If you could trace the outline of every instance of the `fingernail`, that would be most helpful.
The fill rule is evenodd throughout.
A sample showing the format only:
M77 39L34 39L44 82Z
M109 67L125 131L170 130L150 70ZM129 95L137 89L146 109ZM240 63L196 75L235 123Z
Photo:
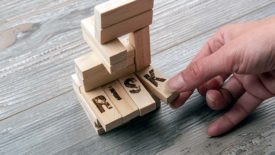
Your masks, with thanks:
M206 96L207 101L211 103L214 103L215 102L215 98L213 94L214 93L207 93Z
M178 74L178 75L175 76L168 80L167 85L167 89L171 91L172 92L174 92L184 89L185 83L185 82L182 77Z

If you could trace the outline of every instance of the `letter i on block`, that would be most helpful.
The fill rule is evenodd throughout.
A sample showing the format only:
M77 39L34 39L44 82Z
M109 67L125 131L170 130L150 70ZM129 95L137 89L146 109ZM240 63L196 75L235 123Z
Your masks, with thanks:
M146 87L149 90L164 102L169 103L173 102L178 96L178 93L174 93L170 92L166 89L166 83L165 83L167 79L162 76L158 71L149 66L149 67L144 70L137 73L138 76L141 81Z

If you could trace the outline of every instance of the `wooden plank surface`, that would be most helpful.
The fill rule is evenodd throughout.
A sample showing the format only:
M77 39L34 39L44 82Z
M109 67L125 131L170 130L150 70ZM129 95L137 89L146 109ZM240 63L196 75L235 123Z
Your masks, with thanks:
M90 50L81 37L80 20L90 16L94 6L106 0L89 1L63 0L59 1L49 0L39 0L35 1L25 0L1 0L0 5L0 118L0 154L116 154L120 153L127 154L221 154L236 154L240 153L247 154L268 154L275 151L275 98L268 100L249 117L245 122L232 132L222 137L214 138L207 137L206 132L207 125L222 113L214 112L205 106L204 101L196 92L185 106L175 111L164 105L156 112L135 120L99 138L92 128L89 121L73 93L70 76L74 72L73 59ZM218 0L155 0L154 15L154 20L151 30L152 51L153 55L153 66L169 77L185 67L201 46L214 31L223 24L241 21L253 20L275 15L275 0L234 0L230 1Z

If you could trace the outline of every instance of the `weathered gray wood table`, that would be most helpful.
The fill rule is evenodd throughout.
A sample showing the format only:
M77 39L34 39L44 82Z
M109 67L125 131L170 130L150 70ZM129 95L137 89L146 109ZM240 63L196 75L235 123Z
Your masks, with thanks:
M260 106L248 119L232 132L221 137L215 138L209 138L206 133L207 125L222 113L210 110L205 104L203 98L196 93L181 109L173 110L163 104L161 109L142 118L137 119L103 136L97 136L93 130L84 112L78 102L72 89L70 75L74 72L73 65L73 59L90 50L81 37L80 20L91 15L94 6L104 1L101 0L0 0L0 154L120 154L213 154L275 154L275 99L270 99ZM154 21L151 33L153 61L153 65L167 75L171 76L187 65L206 40L222 25L242 21L259 19L270 16L275 15L275 0L155 0Z

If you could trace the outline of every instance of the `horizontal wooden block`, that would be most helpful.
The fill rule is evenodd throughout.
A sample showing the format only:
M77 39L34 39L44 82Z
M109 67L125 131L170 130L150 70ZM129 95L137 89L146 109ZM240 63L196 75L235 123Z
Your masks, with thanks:
M104 86L103 89L104 91L110 99L118 111L121 115L124 123L128 122L139 115L139 110L135 103L134 102L128 95L127 93L119 82L120 81L117 81L113 82Z
M103 44L111 41L121 36L138 30L145 27L149 26L152 22L153 15L153 11L151 10L150 10L136 16L132 18L130 18L121 22L108 27L103 29L95 28L95 36L98 41Z
M105 131L96 117L93 111L89 110L89 108L88 104L85 100L81 93L80 92L80 85L81 87L80 81L75 73L73 76L72 74L73 87L77 97L81 105L89 119L92 125L92 126L95 130L98 135L101 135L105 133Z
M91 91L87 92L84 91L83 87L80 87L81 93L88 104L88 111L93 111L96 117L106 132L107 132L123 124L122 116L121 115L115 107L114 105L105 93L101 87L98 88Z
M152 9L154 4L154 0L111 0L113 1L108 1L99 5L95 7L94 11L95 17L95 22L97 27L100 28L105 28L110 26L121 22L127 19L131 18L140 14L144 12Z
M154 100L149 93L142 84L137 77L133 74L130 75L119 79L119 80L121 84L128 94L132 99L135 103L139 109L140 116L142 116L146 114L155 110L156 108L156 104Z
M151 58L150 39L150 31L149 26L146 27L137 31L133 32L129 34L129 41L131 45L135 48L135 59L136 71L140 71L144 69L150 65L151 63Z
M97 74L96 74L88 79L89 80L83 80L83 84L86 92L87 91L88 91L104 85L117 79L128 75L132 73L134 73L135 69L135 65L131 65L133 66L130 66L125 69L119 71L112 74L110 74L105 68L105 71L102 71Z
M101 61L104 66L110 74L112 74L119 71L124 69L128 67L129 66L134 65L134 57L127 57L127 59L116 64L112 65L111 65L103 59L101 59ZM96 53L98 59L102 58Z
M106 70L102 62L98 57L95 52L90 52L88 53L87 53L74 60L75 64L75 71L81 80L86 80L93 76L99 72Z
M162 75L155 69L154 70L151 66L139 72L138 71L137 75L141 81L145 86L148 90L149 90L164 102L169 103L173 102L178 96L178 94L176 93L169 92L166 88L166 83L167 79Z
M81 23L82 30L83 36L84 39L94 52L95 52L101 57L108 63L111 65L117 64L118 63L127 59L127 50L119 40L114 38L115 39L108 43L103 45L98 42L95 38L95 31L94 18L93 16L82 20Z

